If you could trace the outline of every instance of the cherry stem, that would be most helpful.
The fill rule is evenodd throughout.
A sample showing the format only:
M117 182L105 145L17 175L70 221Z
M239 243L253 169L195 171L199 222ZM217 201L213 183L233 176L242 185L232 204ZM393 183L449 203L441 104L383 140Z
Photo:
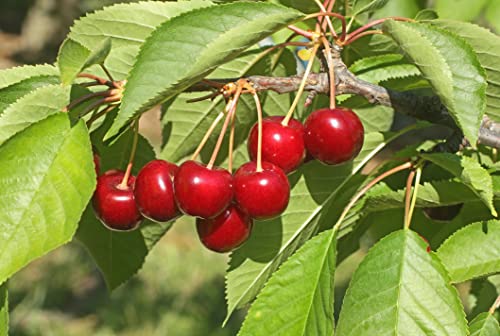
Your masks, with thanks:
M111 88L116 87L114 83L111 81L95 75L86 73L82 73L77 76L77 77L82 78L87 78L92 79L101 84L101 85L105 85Z
M324 7L326 8L326 12L332 12L334 6L336 1L334 0L326 0L324 3ZM327 30L326 29L327 22L323 20L323 24L322 26L323 30ZM345 23L345 19L344 17L344 21Z
M371 28L384 22L388 20L403 21L409 22L413 22L415 20L411 19L402 17L389 17L387 18L386 18L375 20L359 28L353 32L349 34L348 34L344 41L345 42L349 41L350 40L360 34Z
M302 21L323 16L334 17L340 19L342 24L342 33L340 39L341 41L344 38L347 30L346 25L346 21L344 16L340 14L336 13L326 12L319 12L321 13L317 13L311 14L305 17Z
M372 187L384 179L396 173L413 167L413 165L410 161L403 164L383 173L371 181L364 187L355 195L344 209L338 220L332 230L338 230L342 222L345 218L351 209L361 197L365 195Z
M207 131L191 158L191 160L195 160L201 152L205 145L208 141L210 137L224 115L224 112L220 112L212 123L210 127Z
M492 306L489 311L489 314L493 315L496 310L500 308L500 295L499 295Z
M105 72L106 76L108 77L111 82L115 82L114 81L113 77L109 71L104 65L105 64L100 64L101 69Z
M136 153L138 141L139 127L139 121L137 118L134 123L134 135L132 147L129 158L129 162L124 176L121 182L118 186L117 188L123 190L127 190L128 188L128 181L130 177L133 164L133 161Z
M405 228L409 228L409 223L410 221L409 216L409 212L411 203L412 187L416 172L414 171L416 170L411 170L408 176L406 184L405 197L405 203L404 220L404 224Z
M86 115L90 112L102 105L109 103L112 103L120 101L120 99L121 98L112 96L110 97L103 98L91 104L87 107L79 114L79 118L80 118Z
M189 103L193 103L202 101L210 99L213 99L219 95L221 93L218 91L216 91L209 94L199 97L187 100L186 102Z
M304 30L297 27L293 25L289 25L287 28L291 30L295 33L302 36L307 38L311 40L313 39L314 33L307 31Z
M349 45L359 39L365 36L374 35L382 35L384 34L383 31L379 30L373 30L371 31L366 31L357 35L356 36L351 38L346 42L345 41L342 45L344 46Z
M228 165L228 170L231 174L232 173L233 167L233 152L234 146L235 126L236 117L235 119L235 113L233 113L231 117L231 121L230 136L229 140Z
M229 122L236 110L238 101L244 87L239 83L233 99L230 103L230 107L225 120L220 134L210 160L207 166L208 169L212 169L215 163L218 154L220 149L226 132Z
M413 193L406 224L405 229L409 229L413 215L416 204L418 193L418 191L420 184L422 173L422 168L419 164L416 170L416 173Z
M93 115L91 117L86 123L87 127L90 128L90 127L94 121L105 115L111 111L115 108L115 105L110 105Z
M312 69L314 62L319 46L319 44L315 43L312 53L305 71L299 88L296 94L296 96L285 118L283 119L282 124L284 126L288 126L288 124L290 120L291 119L300 99L302 94L304 91L308 77Z
M69 104L64 108L64 112L67 112L82 103L97 97L107 97L112 96L113 92L113 90L108 90L104 91L87 94L76 99Z
M335 109L336 107L336 90L335 75L335 71L333 62L333 58L330 45L327 39L323 37L322 39L323 45L324 45L326 54L329 73L330 85L330 109Z
M334 28L331 20L329 16L325 15L327 16L323 16L323 22L324 20L328 26L334 38L337 38L337 35ZM323 13L327 13L327 11L324 5L318 0L314 0L319 7L322 12ZM321 21L318 17L318 24L322 23L321 22ZM325 30L326 26L325 28L323 23L323 30ZM317 30L319 30L319 26L317 26Z
M261 103L257 93L254 93L253 96L256 106L257 110L258 124L258 140L257 155L256 170L257 172L261 172L263 171L262 166L262 130L263 116Z

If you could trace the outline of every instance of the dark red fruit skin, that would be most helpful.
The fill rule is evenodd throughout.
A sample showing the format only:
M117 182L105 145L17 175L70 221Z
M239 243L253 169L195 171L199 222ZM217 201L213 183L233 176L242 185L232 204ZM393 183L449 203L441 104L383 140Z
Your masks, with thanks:
M127 231L132 230L138 227L142 219L142 217L135 203L133 192L134 177L130 176L128 182L128 188L123 190L118 187L124 177L124 172L116 170L110 170L99 177L97 181L97 186L93 196L92 203L96 215L104 225L111 229L121 231Z
M197 218L196 223L198 235L203 245L213 251L223 253L228 252L238 247L246 241L250 234L253 224L252 220L245 214L235 206L231 205L219 215L212 219Z
M252 161L241 166L236 172L234 176L234 181L235 199L240 208L251 217L255 219L269 219L277 216L284 212L288 204L290 196L290 187L289 182L284 172L280 168L273 164L268 162L262 162L263 171L259 172L256 171L256 163Z
M264 118L262 126L262 160L276 165L282 169L287 174L298 168L305 159L304 128L301 122L295 119L290 119L288 126L283 126L281 123L285 117L277 116ZM248 142L248 149L251 159L255 161L257 158L258 136L258 125L255 123L250 132Z
M93 156L93 160L95 168L96 176L99 176L100 174L100 156L98 154L94 153Z
M306 149L312 156L323 163L332 165L350 161L358 155L362 147L364 139L364 129L360 120L352 110L339 108L333 109L324 108L313 112L307 119L304 125L305 130L304 137Z
M233 182L232 175L226 170L222 168L216 167L209 169L203 164L191 160L183 163L180 167L174 179L174 189L177 203L181 211L188 215L204 218L211 218L215 217L224 211L230 204L233 198Z
M134 195L136 203L143 216L157 222L166 222L179 216L180 212L177 206L174 193L173 180L178 168L175 164L162 160L154 160L145 165L138 174L135 181L134 190Z

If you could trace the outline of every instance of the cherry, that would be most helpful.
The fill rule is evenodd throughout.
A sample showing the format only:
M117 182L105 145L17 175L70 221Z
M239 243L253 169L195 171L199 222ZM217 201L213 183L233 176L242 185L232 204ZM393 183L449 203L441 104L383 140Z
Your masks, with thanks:
M200 239L204 246L213 251L222 253L231 251L246 241L250 234L253 223L251 219L234 205L231 205L219 215L212 219L207 219L197 218L196 222L197 230Z
M288 204L290 196L290 186L287 178L284 172L280 168L273 164L268 162L262 162L262 171L258 172L257 167L255 162L248 162L240 167L236 172L234 177L235 199L241 209L251 217L257 219L268 219L283 213Z
M138 227L142 219L142 217L135 203L132 187L135 179L132 175L129 177L126 189L120 186L124 176L124 172L117 170L111 170L106 172L97 179L97 187L93 196L92 204L96 215L104 225L111 229L122 231L132 230Z
M364 137L364 129L360 120L352 110L339 108L331 109L325 108L313 112L307 119L304 126L305 130L304 138L307 151L315 158L326 164L339 164L351 160L357 156L362 148Z
M233 197L233 183L231 174L227 170L217 167L210 169L205 165L191 160L183 163L180 167L174 179L174 187L177 203L182 212L188 215L205 218L211 218L215 217L225 210L231 202Z
M160 222L165 222L175 218L180 215L175 199L173 185L174 176L178 169L177 165L161 160L154 160L144 166L137 175L134 188L134 195L136 203L143 216L152 220Z
M281 123L285 117L277 116L264 118L262 124L262 160L272 163L276 165L288 173L298 168L305 158L305 148L303 136L304 128L300 121L291 118L287 126L283 126ZM255 123L250 132L248 142L248 150L252 160L257 160L258 134L258 125Z

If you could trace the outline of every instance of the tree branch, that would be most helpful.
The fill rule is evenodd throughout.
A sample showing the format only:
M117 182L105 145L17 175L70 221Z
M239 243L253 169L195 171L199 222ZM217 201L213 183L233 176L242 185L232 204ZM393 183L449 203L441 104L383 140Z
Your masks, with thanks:
M336 91L337 95L352 94L363 97L373 104L378 104L394 108L398 112L419 119L446 126L458 132L458 127L446 108L437 96L419 96L411 92L398 92L362 80L349 71L339 55L341 50L337 47L332 47L335 70ZM245 78L254 85L257 91L271 90L281 94L298 91L303 76L296 75L289 77L250 76ZM500 148L500 123L495 122L485 116L480 127L478 143L495 148ZM330 91L329 84L329 77L327 73L311 73L307 79L305 90L317 94L323 94L328 95ZM186 90L190 92L213 90L208 84L199 83ZM234 82L238 79L210 79L215 82L224 83Z

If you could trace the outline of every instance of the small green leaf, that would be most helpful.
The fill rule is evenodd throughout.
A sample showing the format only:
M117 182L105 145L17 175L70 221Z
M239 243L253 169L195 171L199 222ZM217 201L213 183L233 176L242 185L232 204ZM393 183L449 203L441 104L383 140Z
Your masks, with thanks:
M470 46L461 38L445 30L427 24L400 22L389 20L384 23L383 28L400 46L407 55L419 68L423 75L430 83L458 125L472 144L476 144L480 125L486 106L486 74L479 62L476 55Z
M438 251L438 255L447 269L453 282L461 282L486 275L500 272L500 221L491 221L471 224L455 233L442 244Z
M401 230L390 234L378 242L368 253L354 274L344 299L336 332L336 336L411 335L443 335L464 336L468 334L465 316L456 290L450 283L446 271L434 253L426 251L427 245L424 240L415 233L408 230Z
M27 94L8 107L0 117L0 145L19 132L33 124L53 114L60 113L69 102L71 87L64 87L60 85L48 85L37 89Z
M0 247L0 284L28 263L70 240L75 232L79 220L91 196L95 186L95 178L90 142L85 124L81 122L71 128L69 118L64 114L57 114L35 124L18 134L0 147L0 233Z
M333 307L334 289L334 275L336 263L336 234L332 229L322 233L308 241L281 266L272 276L251 307L238 335L242 336L249 335L279 335L296 336L319 335L332 335L334 323Z
M107 137L113 136L133 117L160 103L170 99L207 75L217 67L233 59L244 50L288 24L300 18L303 14L293 9L267 3L251 3L243 2L198 9L181 15L164 23L151 34L143 45L127 81L119 113Z
M430 9L424 9L420 11L419 11L415 17L415 20L418 21L433 20L438 19L439 16L438 15L434 10Z
M354 0L352 3L352 16L357 16L363 13L366 13L375 11L385 6L389 1L390 0Z
M95 64L103 64L111 49L111 40L108 38L102 41L100 45L96 46L95 50L91 51L79 43L69 38L62 43L57 62L61 75L61 80L63 84L71 84L80 72L89 67Z
M435 164L448 171L458 178L466 185L474 191L490 210L493 216L497 217L497 212L493 205L493 183L492 178L488 172L476 161L468 157L459 156L449 153L436 153L432 154L422 154L421 157Z
M85 68L93 64L100 64L108 54L112 45L112 49L127 46L135 47L138 52L138 47L157 26L169 19L189 10L212 5L211 1L199 0L182 2L168 2L152 1L136 3L119 4L111 6L87 15L76 21L61 48L58 57L58 63L61 73L62 82L66 84L71 83L78 73ZM123 80L126 77L118 77ZM134 60L137 53L134 53Z
M486 92L486 113L496 121L500 121L500 37L486 29L474 24L463 22L448 20L435 20L432 24L448 30L458 35L466 40L473 48L482 66L486 70L488 86Z
M0 286L0 336L8 336L9 322L8 300L8 298L7 283L4 283L4 284Z
M498 321L495 316L487 312L484 312L476 317L473 321L471 321L469 326L470 336L496 336L500 335L500 326Z
M31 78L34 77L47 76L54 77L58 76L57 68L51 65L44 65L30 66L26 66L14 67L0 71L0 90L10 86Z
M85 212L79 227L76 237L86 248L96 262L103 276L110 291L115 289L135 275L141 268L149 252L159 240L171 227L174 222L162 223L156 223L146 220L141 225L139 229L131 232L118 232L107 229L96 217L90 204Z

